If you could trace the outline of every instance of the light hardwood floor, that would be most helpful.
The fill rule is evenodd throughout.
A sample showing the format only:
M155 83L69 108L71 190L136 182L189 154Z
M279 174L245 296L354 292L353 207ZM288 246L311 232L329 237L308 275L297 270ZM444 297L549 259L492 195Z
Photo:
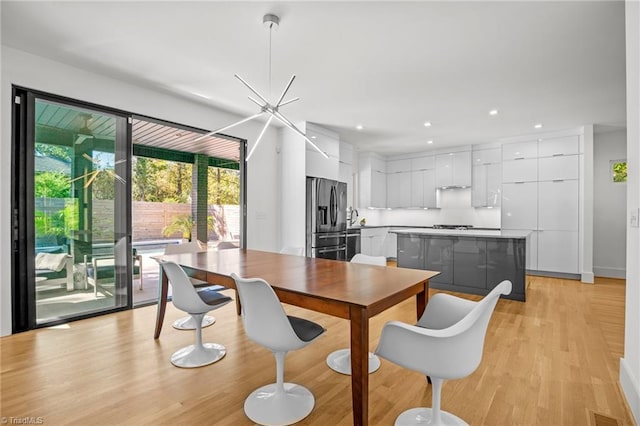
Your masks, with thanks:
M223 360L210 366L189 370L173 367L168 360L173 351L193 342L193 332L173 330L169 324L183 314L169 304L162 334L157 342L152 338L156 310L153 306L72 323L67 326L38 330L1 338L1 417L41 417L45 424L138 425L146 424L235 425L252 424L243 413L244 398L256 388L275 380L275 363L271 353L245 338L241 319L235 315L235 304L230 304L213 312L217 319L216 324L203 330L204 340L225 344L228 354ZM594 286L574 281L528 276L527 303L500 299L489 327L483 359L477 371L465 379L444 383L441 406L475 425L595 425L595 414L615 418L620 426L633 424L618 385L619 359L623 353L624 317L624 281L598 279ZM348 322L286 305L287 312L319 322L328 330L318 341L287 356L285 379L308 387L317 398L312 415L299 424L320 425L351 425L350 377L337 374L326 366L325 358L331 351L348 346ZM391 425L398 414L408 408L431 405L431 389L420 374L404 370L384 360L380 370L370 376L370 425ZM375 348L383 323L392 319L415 323L415 303L410 299L371 320L371 349Z

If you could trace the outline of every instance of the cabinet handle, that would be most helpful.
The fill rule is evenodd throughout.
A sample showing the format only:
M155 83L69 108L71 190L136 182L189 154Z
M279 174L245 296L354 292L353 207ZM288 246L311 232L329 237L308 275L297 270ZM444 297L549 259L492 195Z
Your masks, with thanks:
M517 184L523 184L526 182L522 181L518 181L513 183Z
M552 154L552 157L564 156L564 153L554 153L556 154Z
M555 183L560 182L564 182L564 179L552 179L552 182L557 182Z
M515 157L514 160L521 160L525 159L525 157Z

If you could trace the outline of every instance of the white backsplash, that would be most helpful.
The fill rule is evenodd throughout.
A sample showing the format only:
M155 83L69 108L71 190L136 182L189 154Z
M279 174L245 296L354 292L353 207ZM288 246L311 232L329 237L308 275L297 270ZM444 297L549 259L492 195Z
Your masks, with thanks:
M470 225L483 228L500 228L500 208L477 208L471 207L471 189L454 189L438 190L441 209L405 209L379 210L359 209L359 219L366 218L366 224L372 226L392 225L401 226L431 226L435 224L449 224Z

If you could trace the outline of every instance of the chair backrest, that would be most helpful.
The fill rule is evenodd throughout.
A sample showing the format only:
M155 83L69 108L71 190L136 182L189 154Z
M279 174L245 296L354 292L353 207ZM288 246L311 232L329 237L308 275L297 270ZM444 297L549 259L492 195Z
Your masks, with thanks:
M249 339L276 352L287 351L305 347L307 343L299 339L295 333L283 308L272 287L264 280L256 278L243 279L232 272L231 276L234 280L241 303L245 331Z
M285 246L280 250L280 254L286 254L300 256L304 256L304 249L303 247Z
M355 254L351 260L352 263L366 264L373 265L382 266L386 266L386 258L383 256L372 256L359 253Z
M172 286L172 298L174 306L183 311L190 313L198 313L207 312L211 309L200 297L185 271L178 264L168 261L166 262L161 262L161 266L169 281Z
M436 378L451 379L466 377L476 369L481 361L485 337L489 322L500 295L510 293L512 286L510 281L505 280L499 284L486 296L480 302L473 302L473 307L458 321L446 328L438 329L429 329L418 326L413 326L395 321L391 321L385 325L377 352L381 356L402 366ZM396 332L386 333L388 326ZM408 345L400 344L403 336ZM461 309L466 311L466 306Z
M165 254L171 254L194 253L202 252L206 251L206 245L198 240L193 240L193 241L181 243L182 244L168 244L165 248Z

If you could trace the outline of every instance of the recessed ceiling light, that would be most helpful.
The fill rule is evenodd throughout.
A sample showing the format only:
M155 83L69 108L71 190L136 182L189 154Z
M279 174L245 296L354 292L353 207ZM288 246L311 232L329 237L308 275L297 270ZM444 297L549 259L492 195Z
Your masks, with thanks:
M537 124L536 125L535 123L534 128L539 129L543 127L544 126L540 123Z
M363 126L361 125L357 125L356 128L358 130L362 130L363 128Z
M424 123L424 126L427 127L431 127L432 123L428 121Z
M310 139L315 139L318 137L314 135L310 137L312 138Z
M490 110L489 113L490 115L494 116L498 114L498 110L496 109L492 109L494 110Z
M433 144L433 140L429 140L428 139L427 144Z

